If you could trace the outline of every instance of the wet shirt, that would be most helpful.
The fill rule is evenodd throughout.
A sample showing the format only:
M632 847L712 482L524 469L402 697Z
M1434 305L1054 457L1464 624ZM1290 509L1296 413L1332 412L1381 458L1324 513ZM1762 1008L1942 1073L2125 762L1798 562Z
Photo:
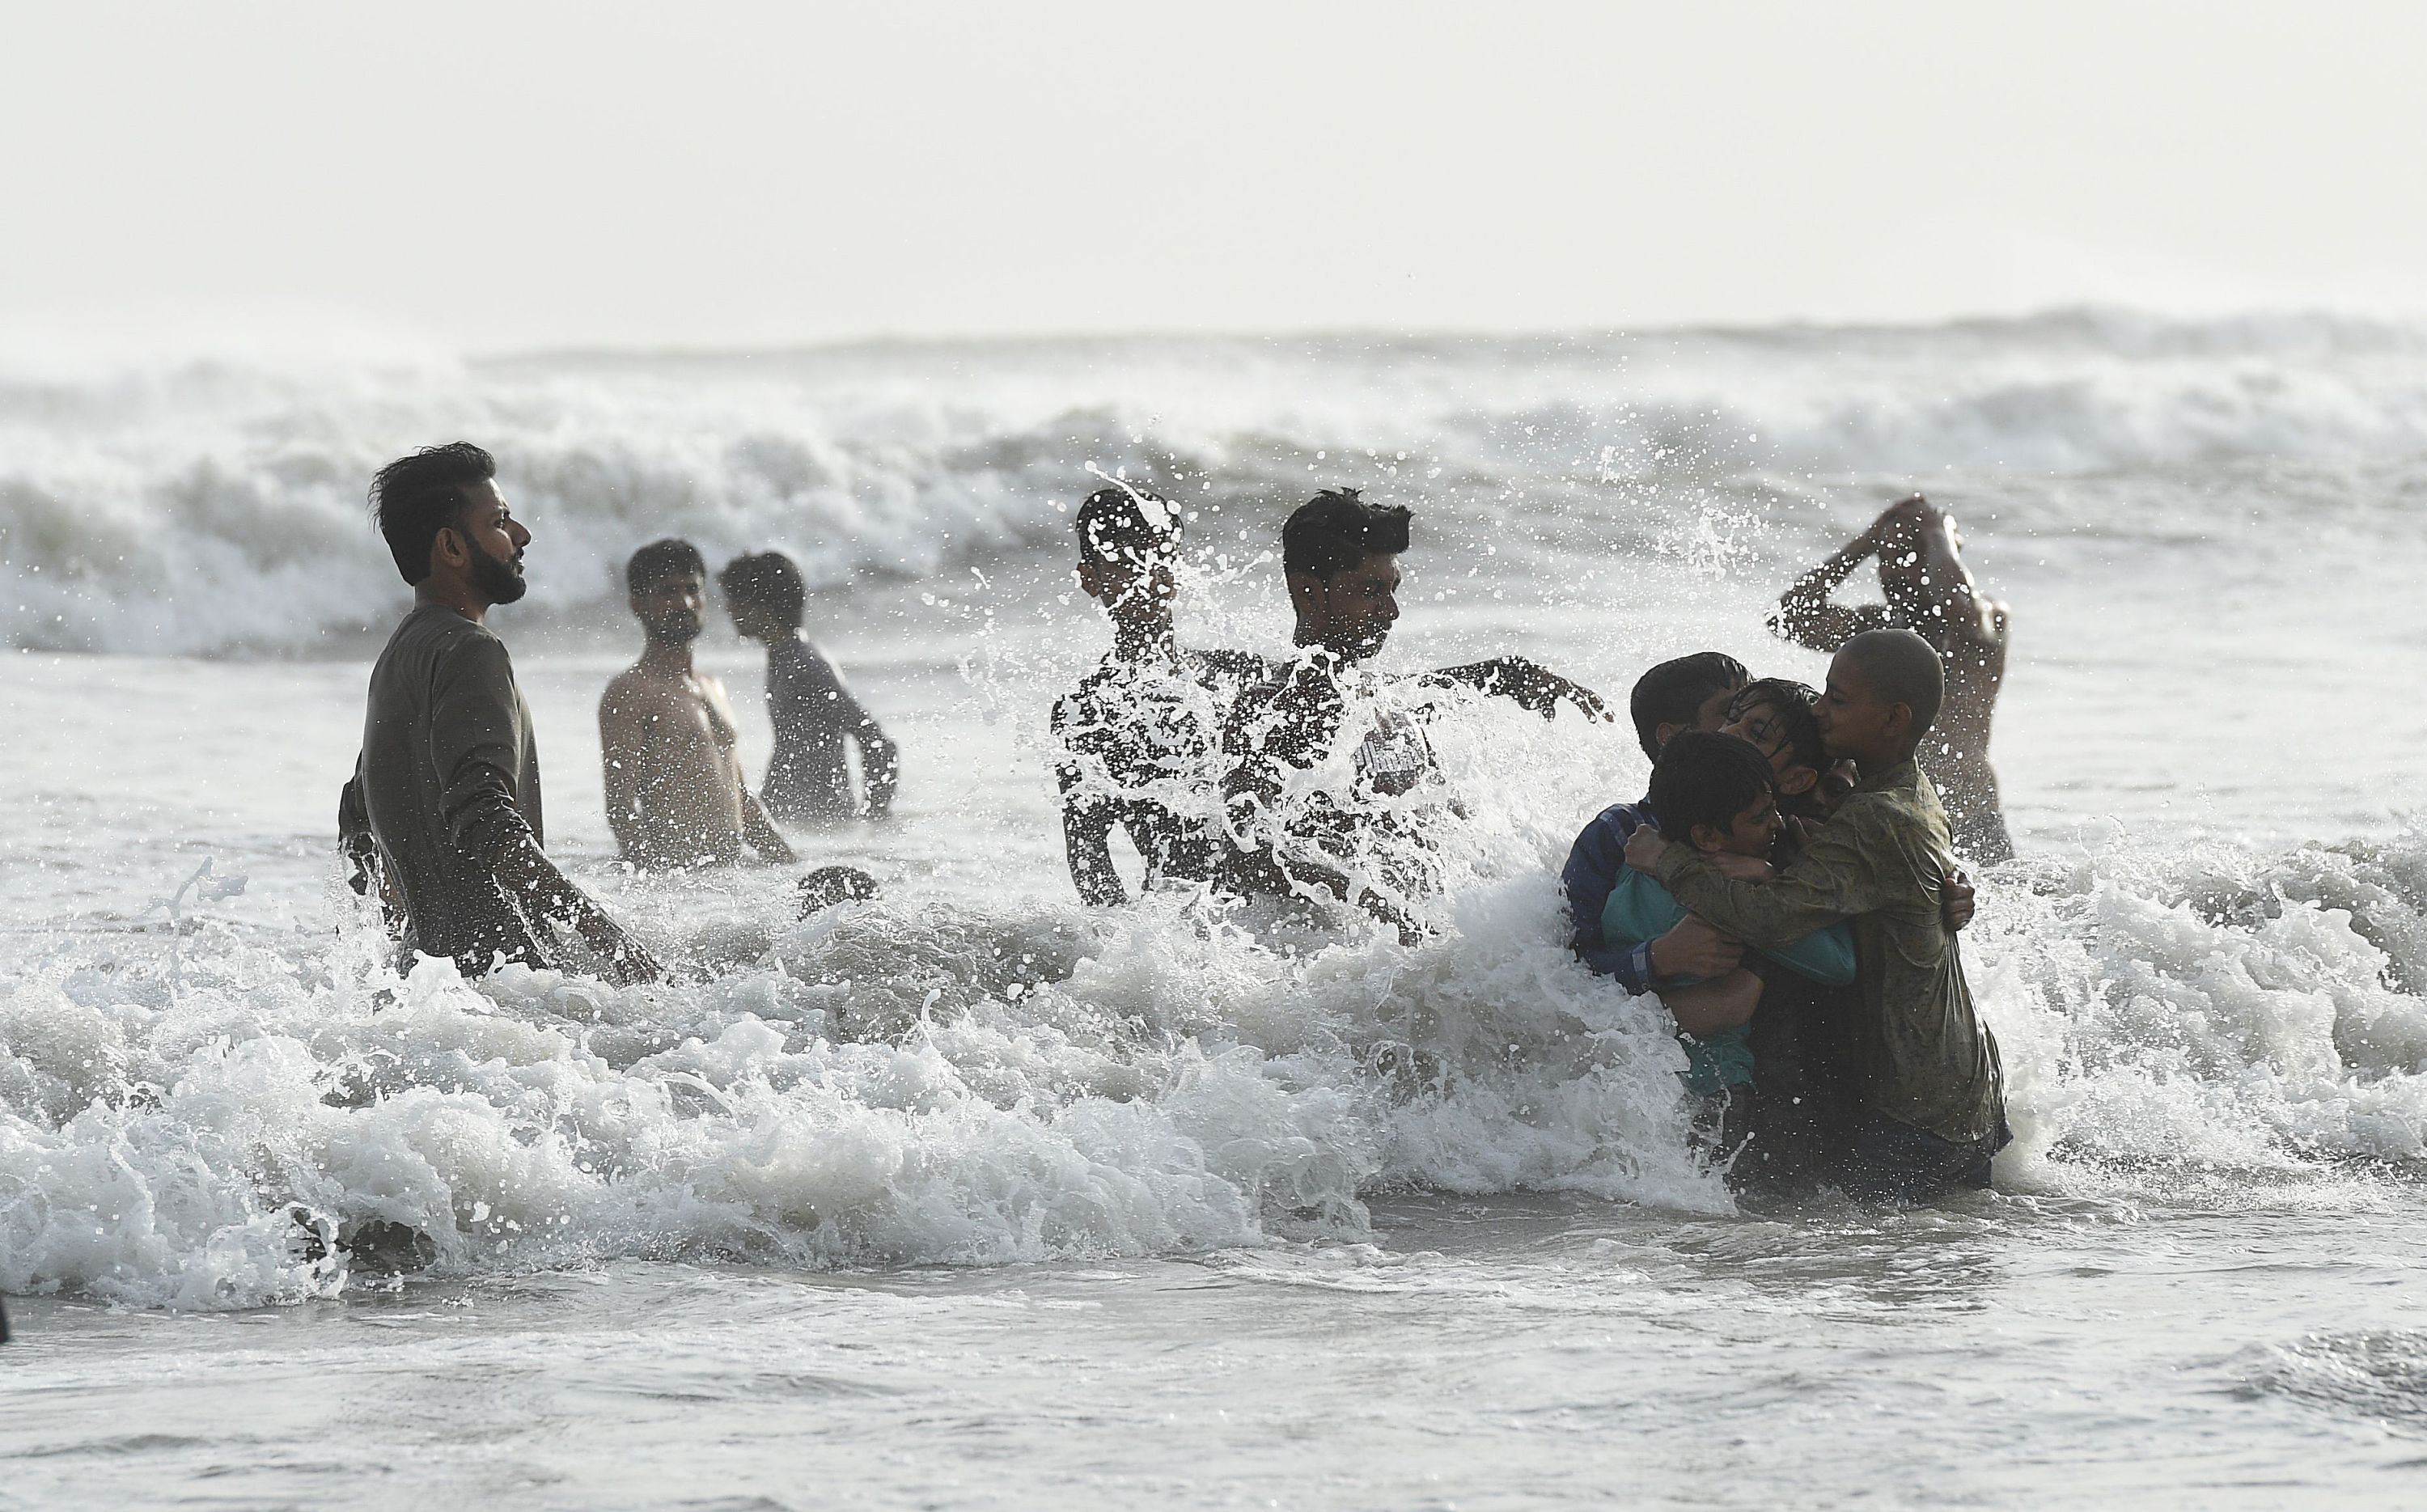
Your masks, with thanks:
M1242 685L1270 670L1260 657L1215 649L1133 659L1110 657L1054 706L1051 718L1069 865L1083 900L1097 906L1126 902L1127 893L1111 861L1107 839L1116 825L1126 833L1145 862L1148 888L1165 882L1203 882L1213 875L1219 830L1220 733L1224 717Z
M1865 1107L1961 1145L1986 1142L2003 1120L2001 1074L1995 1039L1977 1017L1955 935L1944 926L1939 890L1953 855L1946 817L1929 779L1909 762L1864 780L1794 862L1770 882L1732 882L1688 846L1669 845L1652 872L1686 907L1757 949L1778 948L1840 920L1851 921L1857 957L1859 1009L1843 1027L1845 1059Z
M1605 902L1602 933L1613 945L1645 945L1687 918L1687 911L1656 879L1625 867ZM1689 1060L1685 1082L1697 1096L1707 1096L1730 1086L1752 1084L1756 1069L1750 1025L1700 1034L1680 1033ZM1850 931L1843 922L1820 930L1795 944L1761 953L1808 979L1827 984L1845 985L1856 980L1855 951ZM1704 979L1680 975L1656 979L1658 988L1687 985Z
M798 633L769 642L765 698L774 732L774 747L760 799L772 817L795 821L831 821L855 817L860 807L853 790L845 749L846 739L858 741L869 812L882 815L890 807L898 774L898 749L856 700L831 663Z
M1381 707L1361 712L1365 726L1345 753L1340 748L1352 693L1362 706L1383 686L1377 678L1314 650L1242 693L1224 730L1225 821L1230 838L1217 878L1228 891L1244 895L1305 896L1310 886L1347 902L1377 901L1389 910L1439 888L1438 868L1421 832L1422 790L1442 783L1437 758L1412 711ZM1325 773L1309 785L1295 779L1345 755L1344 771Z
M453 957L465 971L487 970L498 954L537 967L549 964L537 934L493 874L498 859L513 843L544 843L541 789L532 723L504 644L484 627L442 606L420 606L400 623L372 669L356 774L340 798L340 838L351 853L374 844L383 870L402 898L405 945L427 954Z
M1635 804L1611 805L1587 825L1574 840L1561 876L1572 916L1573 951L1590 970L1615 979L1628 993L1638 995L1652 989L1653 976L1649 941L1613 942L1604 935L1603 923L1606 902L1624 869L1623 849L1634 829L1653 821L1648 797Z

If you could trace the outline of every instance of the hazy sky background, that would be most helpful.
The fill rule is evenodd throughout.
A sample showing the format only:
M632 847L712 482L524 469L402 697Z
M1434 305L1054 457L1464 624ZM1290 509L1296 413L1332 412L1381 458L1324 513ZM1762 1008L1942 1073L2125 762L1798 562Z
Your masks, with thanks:
M1 329L24 336L360 327L477 351L563 345L765 347L868 335L1173 330L1513 329L1814 319L1922 319L2096 301L2171 310L2293 307L2427 312L2425 8L2403 5L2056 4L916 6L728 4L0 4Z

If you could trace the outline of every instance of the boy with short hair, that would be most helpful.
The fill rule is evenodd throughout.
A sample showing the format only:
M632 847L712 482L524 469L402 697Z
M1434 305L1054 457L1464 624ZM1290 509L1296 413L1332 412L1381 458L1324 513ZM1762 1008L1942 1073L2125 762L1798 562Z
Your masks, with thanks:
M1837 654L1816 713L1829 756L1854 760L1860 780L1828 824L1813 835L1799 858L1770 880L1732 879L1702 853L1644 827L1629 838L1626 862L1664 882L1682 903L1755 947L1784 945L1830 923L1852 922L1861 990L1845 1046L1860 1108L1833 1175L1856 1196L1920 1202L1957 1188L1988 1188L1993 1156L2008 1141L1997 1046L1976 1014L1956 935L1942 915L1942 886L1953 855L1946 811L1914 758L1944 696L1944 675L1936 650L1914 632L1893 628L1857 634Z
M768 813L788 823L832 824L860 816L881 819L888 814L897 790L900 751L805 631L806 585L797 566L788 556L773 550L736 557L716 575L738 635L762 642L766 653L766 699L774 742L759 797ZM862 794L855 794L846 755L846 740L858 746Z
M1769 760L1782 814L1789 818L1824 819L1845 789L1832 794L1825 780L1834 765L1827 756L1813 709L1818 694L1811 688L1788 678L1771 677L1749 681L1734 695L1722 731L1751 742Z
M1428 831L1434 814L1456 809L1414 703L1390 707L1376 697L1391 682L1410 682L1419 689L1471 688L1550 718L1563 702L1596 719L1609 717L1596 694L1519 655L1393 679L1377 676L1364 665L1382 649L1399 615L1400 560L1409 546L1410 510L1364 500L1355 488L1327 489L1291 514L1281 531L1283 574L1294 610L1295 657L1238 697L1225 729L1222 750L1230 768L1222 784L1229 844L1217 866L1215 886L1232 897L1352 902L1412 942L1424 932L1409 904L1438 887L1438 861ZM1305 780L1337 755L1348 781Z
M1686 973L1715 978L1734 967L1739 949L1696 920L1660 937L1621 949L1608 942L1601 926L1606 902L1623 868L1621 854L1628 836L1653 814L1649 796L1636 803L1613 805L1595 817L1574 840L1561 875L1572 917L1573 951L1591 971L1615 979L1630 995L1646 992L1656 975ZM1666 743L1683 730L1716 731L1727 722L1733 700L1750 676L1742 663L1719 651L1705 651L1656 664L1638 678L1629 695L1630 713L1644 755L1656 763Z

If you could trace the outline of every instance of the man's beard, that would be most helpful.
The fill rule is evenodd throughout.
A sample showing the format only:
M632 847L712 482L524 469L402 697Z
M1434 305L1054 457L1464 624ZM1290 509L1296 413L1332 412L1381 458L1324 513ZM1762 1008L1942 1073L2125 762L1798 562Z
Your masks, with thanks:
M704 627L701 616L674 612L645 626L652 641L661 645L677 646L688 644L699 637Z
M511 560L493 557L478 543L466 543L471 545L472 568L472 582L477 591L492 605L513 603L525 595L528 590L527 580L516 569Z

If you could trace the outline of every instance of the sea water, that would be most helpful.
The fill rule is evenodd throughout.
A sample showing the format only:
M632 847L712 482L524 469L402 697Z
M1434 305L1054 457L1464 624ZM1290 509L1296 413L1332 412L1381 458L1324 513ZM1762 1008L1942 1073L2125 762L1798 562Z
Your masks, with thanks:
M21 1338L0 1350L0 1504L1042 1505L1975 1504L2414 1503L2426 1489L2427 832L2419 827L2427 328L2297 317L2185 323L2098 313L1914 330L1790 329L1505 340L1151 340L878 347L767 355L447 359L421 352L0 360L0 1282ZM1708 646L1814 681L1822 662L1761 627L1784 584L1914 487L1954 511L1985 589L2012 607L2013 655L1994 748L2021 855L1984 873L1966 966L2003 1051L2016 1136L1994 1194L1905 1212L1737 1200L1689 1146L1666 1022L1569 959L1555 872L1579 825L1645 779L1628 729L1463 699L1429 726L1458 803L1421 945L1347 926L1261 941L1185 896L1086 911L1064 871L1044 718L1107 641L1067 576L1069 510L1104 475L1158 488L1192 514L1182 638L1274 653L1287 642L1276 527L1316 486L1349 485L1418 511L1389 672L1523 652L1617 698L1652 660ZM334 796L355 753L366 664L406 597L360 509L367 474L401 449L461 435L490 446L532 542L528 600L495 611L538 719L551 852L682 971L676 984L617 989L574 973L393 971L374 918L336 881ZM806 862L863 866L885 895L801 922L782 870L643 879L618 868L601 813L595 701L638 643L617 590L622 556L667 533L725 555L780 546L811 576L810 627L905 752L895 819L794 837ZM756 655L716 622L700 653L734 691L752 772L767 754Z

